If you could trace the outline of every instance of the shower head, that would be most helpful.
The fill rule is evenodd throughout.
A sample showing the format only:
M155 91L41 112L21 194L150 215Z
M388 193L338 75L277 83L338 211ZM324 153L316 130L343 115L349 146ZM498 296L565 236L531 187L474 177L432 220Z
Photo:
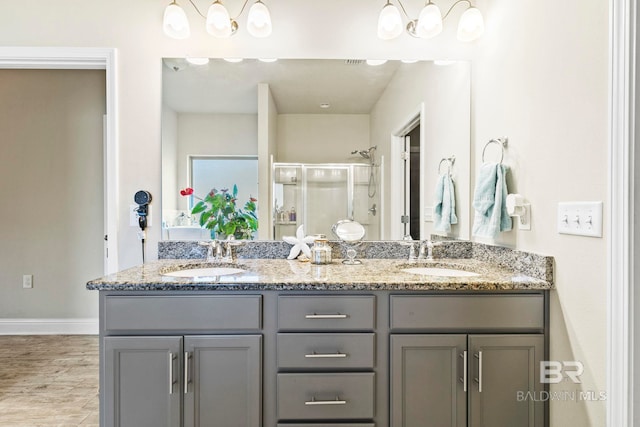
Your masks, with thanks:
M358 154L365 159L366 159L370 160L372 156L373 152L377 148L376 146L372 146L365 150L355 150L350 153L353 154Z

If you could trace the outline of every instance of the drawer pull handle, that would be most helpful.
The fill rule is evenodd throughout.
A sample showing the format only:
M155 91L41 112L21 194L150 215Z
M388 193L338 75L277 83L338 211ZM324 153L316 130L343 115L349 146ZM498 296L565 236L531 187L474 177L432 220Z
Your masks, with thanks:
M305 319L346 319L348 316L345 314L339 314L341 313L333 314L319 314L313 313L315 314L307 314L305 315Z
M173 353L169 352L169 394L173 394L173 387L176 382L174 379L173 368L174 361L176 357Z
M459 356L463 358L463 377L459 379L463 384L463 392L467 392L468 371L467 364L467 352L466 350Z
M347 403L346 400L340 400L337 396L335 400L317 400L316 401L314 397L312 397L311 401L305 401L305 405L343 405Z
M348 354L338 352L334 353L314 353L316 352L309 354L305 354L305 358L346 358Z
M482 351L480 351L476 354L473 356L478 359L478 378L473 379L478 385L478 392L481 393L482 391L483 369L483 364Z
M186 394L188 393L189 375L189 365L190 353L185 351L184 356L184 393Z

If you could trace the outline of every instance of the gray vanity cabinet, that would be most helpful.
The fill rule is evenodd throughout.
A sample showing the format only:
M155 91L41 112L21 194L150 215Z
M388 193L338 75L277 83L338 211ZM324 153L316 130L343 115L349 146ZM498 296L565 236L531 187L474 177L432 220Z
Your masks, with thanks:
M162 337L105 337L104 342L104 359L106 376L102 388L105 412L103 417L106 426L131 427L181 427L181 409L180 374L182 341L181 337Z
M214 336L158 337L149 336L137 337L105 337L105 359L107 375L105 386L106 426L122 427L193 427L197 426L222 427L232 426L257 427L261 426L261 335L221 335Z
M390 387L391 423L393 427L443 426L452 427L465 427L467 423L467 395L464 389L464 384L458 379L463 377L465 369L463 356L467 344L466 335L428 335L392 335L390 339L391 353L391 383Z
M544 339L542 334L524 335L510 334L490 335L439 335L421 334L417 335L391 335L391 427L433 426L460 427L544 427L544 403L518 398L519 394L539 395L543 388L539 380L539 364L543 359Z
M469 361L470 383L469 427L509 427L513 426L530 427L544 427L544 403L530 399L523 399L522 395L537 396L544 390L539 373L540 362L544 359L544 335L470 335L468 340L469 352L472 356Z

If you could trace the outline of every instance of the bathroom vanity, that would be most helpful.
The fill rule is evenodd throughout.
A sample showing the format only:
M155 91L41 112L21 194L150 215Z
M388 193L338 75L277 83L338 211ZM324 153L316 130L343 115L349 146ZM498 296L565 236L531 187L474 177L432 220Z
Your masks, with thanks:
M166 272L204 266L201 260L161 260L87 283L88 289L100 290L101 392L101 426L276 426L280 427L447 426L547 426L547 405L532 398L546 388L540 381L540 361L548 359L548 292L553 283L483 261L472 259L439 260L431 266L477 272L478 276L466 277L425 276L402 271L412 265L403 260L365 259L360 266L345 266L336 261L326 267L279 259L241 259L233 264L244 272L225 276L178 278L164 276Z

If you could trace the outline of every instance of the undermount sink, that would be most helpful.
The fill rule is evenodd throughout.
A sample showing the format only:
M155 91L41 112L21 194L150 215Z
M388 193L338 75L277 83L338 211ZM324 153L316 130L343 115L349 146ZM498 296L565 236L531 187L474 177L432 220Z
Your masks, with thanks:
M400 271L408 273L420 275L436 276L447 277L472 277L479 276L479 274L472 272L456 269L433 267L414 267L410 268L405 268Z
M236 274L245 272L245 270L237 268L227 267L209 267L205 268L198 268L184 269L170 272L162 274L165 276L185 278L217 277Z

